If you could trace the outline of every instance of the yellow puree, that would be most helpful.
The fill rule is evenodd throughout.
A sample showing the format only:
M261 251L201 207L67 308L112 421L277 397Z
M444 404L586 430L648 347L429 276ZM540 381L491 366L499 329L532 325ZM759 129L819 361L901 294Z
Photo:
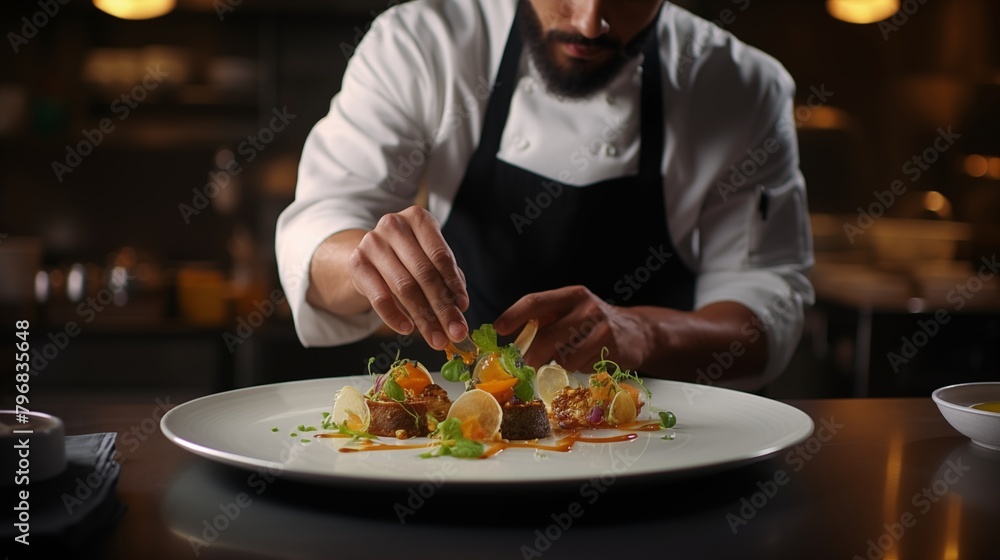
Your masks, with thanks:
M972 408L988 411L996 413L1000 413L1000 401L994 401L992 402L986 402L973 405L972 404Z

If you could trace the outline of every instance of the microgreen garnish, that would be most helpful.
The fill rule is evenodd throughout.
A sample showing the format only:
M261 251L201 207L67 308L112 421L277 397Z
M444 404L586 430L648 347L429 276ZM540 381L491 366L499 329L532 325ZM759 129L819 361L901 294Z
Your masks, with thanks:
M271 431L274 432L278 432L279 430L279 428L277 427L272 427Z
M341 425L331 421L329 429L337 432L343 435L351 436L351 441L356 442L362 439L377 439L377 436L371 434L360 430L354 430L349 428L345 425Z
M605 372L609 374L616 384L626 380L630 380L636 383L642 391L646 394L647 398L651 398L651 392L644 386L643 381L637 374L628 370L624 370L615 362L606 358L608 351L607 347L602 347L601 359L593 365L595 372Z
M473 330L471 337L479 350L479 354L495 353L499 355L501 365L506 372L518 380L513 389L516 397L525 402L533 400L535 392L534 383L535 369L525 364L519 348L513 343L500 347L497 341L497 333L491 324L484 324L478 329ZM457 370L458 366L452 366Z
M327 412L323 412L322 415L321 428L325 430L335 431L341 434L351 436L351 441L355 442L363 438L366 439L377 439L377 437L367 432L357 430L353 430L344 425L340 425L333 421L331 413Z
M311 443L311 440L307 439L301 439L300 442L305 443Z
M461 428L461 421L457 418L452 418L439 423L430 437L435 438L440 438L441 443L432 451L421 454L420 458L430 458L444 456L451 456L459 458L480 458L486 450L482 443L464 437Z
M292 437L298 437L298 434L294 432L293 432L289 434L291 438Z
M396 379L395 371L402 367L404 376L409 376L408 371L404 368L409 364L417 364L419 363L408 359L400 359L400 351L397 351L396 357L386 373L380 374L372 371L372 366L376 360L373 356L368 361L368 374L376 379L372 387L365 396L370 400L377 400L379 395L383 395L387 398L400 404L404 411L414 418L415 425L419 427L421 416L404 404L406 399L406 392Z
M304 432L317 431L317 428L313 426L306 426L302 424L300 424L297 428L299 432Z

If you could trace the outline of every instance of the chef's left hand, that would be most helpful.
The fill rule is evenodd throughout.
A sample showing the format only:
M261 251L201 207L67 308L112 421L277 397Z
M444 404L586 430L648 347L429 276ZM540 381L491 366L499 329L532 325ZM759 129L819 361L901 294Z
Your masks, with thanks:
M609 356L624 369L637 369L647 357L652 345L651 329L642 319L640 314L634 313L629 309L610 305L583 286L572 286L524 296L501 315L493 324L497 333L504 336L512 334L530 319L537 319L539 323L536 336L524 358L527 364L536 368L554 360L569 371L591 372L594 362L599 361L602 348L607 347Z

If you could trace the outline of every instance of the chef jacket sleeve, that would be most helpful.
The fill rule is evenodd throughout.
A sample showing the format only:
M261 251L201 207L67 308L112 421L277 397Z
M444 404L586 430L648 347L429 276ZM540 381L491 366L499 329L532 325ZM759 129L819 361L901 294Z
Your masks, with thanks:
M336 316L306 303L311 258L323 241L331 235L349 229L371 230L383 214L400 211L414 203L422 167L433 141L426 132L440 110L427 100L439 99L419 41L413 36L413 30L394 21L396 7L378 17L348 62L341 90L333 99L329 113L314 126L305 143L300 162L294 201L282 212L277 223L275 247L280 279L293 313L296 332L304 347L350 343L368 336L383 323L374 310L355 316Z
M698 226L699 273L697 282L696 309L719 301L736 301L748 307L758 320L742 325L741 331L751 344L766 342L768 354L766 370L760 376L726 383L731 388L755 390L772 381L785 369L798 345L803 330L804 306L814 303L814 294L808 275L814 262L804 179L800 171L794 114L794 82L781 65L758 51L731 45L729 49L718 49L713 56L727 59L718 65L731 65L738 84L714 83L713 87L739 93L727 103L733 108L735 127L723 125L719 129L728 131L729 143L702 206ZM749 115L743 122L734 115Z

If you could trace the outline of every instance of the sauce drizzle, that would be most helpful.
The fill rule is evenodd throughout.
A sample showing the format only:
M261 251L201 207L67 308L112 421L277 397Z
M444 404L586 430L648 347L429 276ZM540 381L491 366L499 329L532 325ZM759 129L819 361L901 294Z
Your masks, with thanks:
M516 448L523 448L564 453L571 451L576 443L587 443L594 444L627 442L639 438L637 433L628 433L612 436L588 436L578 431L573 431L551 444L543 444L536 441L502 441L491 444L480 458L485 459L498 454L507 449ZM435 447L440 444L435 442L416 444L393 444L377 443L365 440L357 447L340 447L339 452L348 453L368 451L381 451L411 449L423 449ZM655 423L637 422L633 429L640 431L655 431L651 427L661 428ZM351 437L338 433L318 434L314 438L338 438ZM624 425L618 429L625 429Z
M421 449L433 447L439 444L435 443L415 444L400 445L396 444L373 443L364 443L358 447L342 447L338 450L345 453L367 451L389 450L412 449Z

